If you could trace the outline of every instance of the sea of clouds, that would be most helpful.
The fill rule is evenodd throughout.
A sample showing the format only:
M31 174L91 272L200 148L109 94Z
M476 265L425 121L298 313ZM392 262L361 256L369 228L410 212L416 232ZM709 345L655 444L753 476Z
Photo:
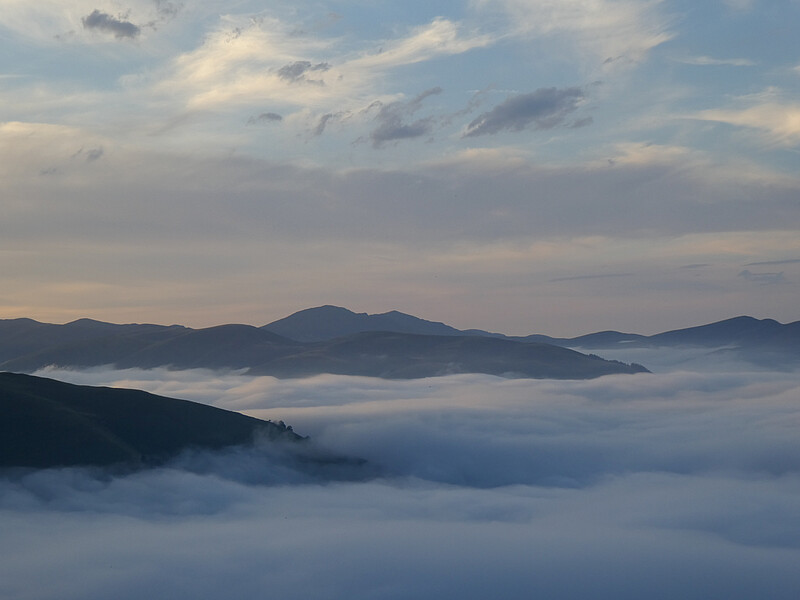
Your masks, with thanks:
M187 454L163 468L120 475L85 469L60 469L10 475L0 480L0 597L18 599L264 598L365 599L450 598L645 599L796 599L800 577L800 373L727 368L678 370L679 358L661 357L657 374L611 376L589 381L506 379L481 375L462 375L407 381L337 376L290 380L206 371L133 370L45 371L37 374L82 384L125 386L209 404L292 425L321 449L370 461L362 479L329 481L324 476L298 472L276 452L261 446L209 455Z

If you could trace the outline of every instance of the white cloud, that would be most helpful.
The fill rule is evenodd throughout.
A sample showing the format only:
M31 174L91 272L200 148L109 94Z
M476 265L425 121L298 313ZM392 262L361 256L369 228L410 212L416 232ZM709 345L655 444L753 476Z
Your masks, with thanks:
M678 60L682 63L701 66L716 66L720 65L737 66L755 66L757 63L749 59L740 58L728 59L718 59L707 56L694 56Z
M489 36L475 34L463 35L457 23L441 18L411 30L406 37L385 41L381 50L354 53L343 51L341 40L317 38L297 33L293 27L275 18L247 19L229 16L224 19L219 28L208 36L201 46L176 58L171 73L156 85L156 90L165 95L176 93L186 96L189 108L219 109L231 104L253 104L271 101L294 107L312 107L322 111L360 108L385 93L376 87L385 72L394 67L426 61L438 56L458 54L490 44ZM288 65L299 64L305 61L326 66L307 79L288 78L282 75Z
M739 127L757 130L768 143L789 147L797 146L800 142L800 104L773 101L760 103L741 109L714 109L702 111L693 116L699 119L725 123Z
M799 584L800 456L797 374L714 372L611 377L585 382L503 380L477 375L404 382L338 377L288 381L196 372L163 372L71 373L74 381L139 383L156 391L183 391L183 396L282 418L334 449L360 454L387 467L395 475L361 483L275 485L273 464L265 461L259 466L270 485L251 485L239 466L243 455L223 458L214 472L164 468L114 478L70 468L0 479L0 546L6 558L0 564L0 590L5 596L92 600L111 596L125 600L160 595L207 599L275 595L323 598L530 598L531 594L556 600L579 597L606 598L702 599L713 597L747 600L767 594L774 600L793 600Z
M669 21L660 10L661 0L640 1L628 0L503 0L498 3L477 0L475 4L484 10L494 10L498 4L511 19L511 28L515 35L539 37L564 36L593 61L608 61L608 65L637 63L644 59L650 50L672 38L673 34L669 30Z
M329 51L329 43L306 36L293 35L293 29L276 18L261 17L257 19L228 16L222 19L217 29L209 34L200 46L175 58L169 74L155 84L155 92L166 95L175 94L185 98L188 107L206 109L223 107L230 104L251 104L270 101L285 102L292 104L312 103L333 94L326 86L312 85L295 85L280 76L280 69L288 64L309 59L319 63ZM327 84L336 80L337 69L319 75L319 80Z
M466 36L462 35L460 24L444 18L436 18L429 24L414 28L407 37L397 40L388 41L377 53L371 52L350 61L349 66L356 69L365 69L384 68L410 64L428 60L437 56L463 53L475 48L484 47L494 42L491 36L474 33Z

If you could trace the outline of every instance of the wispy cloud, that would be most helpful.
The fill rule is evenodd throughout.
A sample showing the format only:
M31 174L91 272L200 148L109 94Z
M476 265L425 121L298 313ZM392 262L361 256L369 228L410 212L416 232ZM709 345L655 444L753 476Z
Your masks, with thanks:
M718 59L706 56L692 56L676 60L681 63L700 66L737 66L742 67L757 66L756 62L749 59L742 58L724 59Z
M371 132L369 137L374 148L380 148L386 143L423 136L431 133L435 121L434 117L427 117L410 122L406 120L419 110L424 100L428 97L442 93L441 88L437 87L423 92L408 102L398 101L380 105L374 121L378 124Z
M743 278L748 281L764 285L786 283L787 281L784 275L784 272L767 272L755 273L745 269L738 273L738 276Z
M459 54L494 43L494 37L485 34L473 33L462 34L459 23L443 18L436 18L431 23L414 28L406 37L395 40L389 40L376 52L372 51L352 60L348 65L355 69L366 69L385 68L416 63L433 58L437 56Z
M671 39L674 35L670 30L670 19L659 10L660 0L642 2L631 0L502 0L498 2L479 0L475 4L487 11L496 10L498 6L508 15L512 32L518 36L546 37L551 38L562 36L579 52L587 55L592 62L613 65L635 64L643 60L651 49Z
M553 278L548 281L553 282L576 281L579 280L602 279L614 278L631 277L635 275L634 273L611 273L609 274L592 274L572 276Z
M703 120L719 122L755 130L759 132L767 142L783 146L795 146L800 144L800 104L784 102L768 98L773 94L764 94L754 98L752 104L744 108L723 108L706 110L695 114L694 117ZM748 98L742 101L747 102Z
M171 69L155 87L160 93L186 96L189 107L209 109L220 106L261 102L267 99L298 108L313 108L320 114L358 110L376 98L386 98L386 93L378 85L387 70L403 65L422 62L438 56L458 54L491 43L490 37L480 35L463 35L457 23L444 19L436 19L429 24L414 28L404 37L386 40L378 51L348 51L335 39L326 39L298 33L293 26L274 17L251 20L228 17L209 35L201 46L176 58ZM301 86L297 83L315 84Z
M744 266L767 266L776 265L795 264L800 263L800 259L784 259L782 260L778 260L755 262L749 263Z

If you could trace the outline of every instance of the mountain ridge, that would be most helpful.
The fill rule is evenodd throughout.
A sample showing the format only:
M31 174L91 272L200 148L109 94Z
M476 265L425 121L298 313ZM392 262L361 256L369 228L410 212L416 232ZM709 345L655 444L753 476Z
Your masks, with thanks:
M302 310L263 326L228 324L194 330L180 325L126 324L120 325L82 318L60 326L27 319L0 320L0 369L30 373L49 365L77 368L111 365L120 368L199 368L243 370L253 374L295 377L327 373L399 378L435 376L450 373L474 372L501 375L545 378L552 377L585 378L599 376L598 363L586 361L586 354L566 355L554 348L577 349L581 352L624 349L692 346L722 352L756 363L800 365L800 321L783 325L776 320L739 316L703 325L659 333L650 336L612 331L601 331L571 338L559 338L538 334L511 336L474 329L460 331L441 322L424 320L395 310L377 314L357 313L331 305ZM605 361L605 374L642 371L641 366ZM540 356L550 353L549 368L545 368ZM496 346L487 346L485 339L498 340ZM531 350L530 345L544 345L546 349ZM573 362L573 369L564 368L567 362ZM507 364L497 359L504 355Z
M253 374L296 377L327 373L395 378L419 378L455 373L480 373L521 377L581 379L616 373L634 373L647 370L640 366L608 361L551 345L465 334L453 335L411 333L374 330L400 323L403 327L423 325L437 332L449 332L453 329L439 323L425 321L395 311L384 314L372 330L311 342L292 340L267 329L233 323L197 330L180 326L124 325L80 322L58 325L0 320L0 369L22 372L33 372L48 366L83 368L109 365L118 368L178 368L241 369ZM348 314L347 310L328 307L321 312ZM363 323L367 315L356 316L356 323ZM495 341L490 347L486 343L487 338Z
M45 468L75 466L104 466L123 465L136 468L161 464L187 449L217 450L230 446L251 444L256 437L273 441L297 442L304 439L286 426L198 403L160 396L137 390L75 385L51 379L16 373L0 372L0 468Z

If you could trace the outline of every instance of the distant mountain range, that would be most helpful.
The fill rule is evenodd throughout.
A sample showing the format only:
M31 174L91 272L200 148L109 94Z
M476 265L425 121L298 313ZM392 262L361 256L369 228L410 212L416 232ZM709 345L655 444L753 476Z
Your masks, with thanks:
M79 368L109 365L119 368L150 368L162 366L176 368L242 369L250 373L287 377L300 377L323 373L399 378L417 378L458 373L479 373L523 377L582 379L617 373L634 373L647 370L640 366L611 361L554 345L460 332L440 323L433 323L400 313L368 316L332 307L321 307L260 328L246 325L228 325L199 329L176 326L140 325L119 325L83 319L62 325L41 323L27 319L0 320L0 370L29 373L48 366ZM300 339L293 339L274 330L287 332ZM395 326L403 331L386 330Z
M354 313L344 308L332 306L323 306L297 312L285 318L266 325L262 328L292 339L321 341L344 335L351 335L359 332L387 330L426 335L475 336L517 341L541 343L585 350L606 350L628 348L692 347L724 352L737 358L764 365L785 365L800 364L800 321L784 324L771 319L757 319L747 316L740 316L704 325L669 331L649 336L615 331L603 331L571 338L561 338L538 334L522 336L508 336L476 329L459 330L439 322L433 322L395 311L379 314Z
M176 368L242 369L250 373L287 377L299 377L323 373L400 378L415 378L458 373L481 373L520 377L584 379L615 373L633 373L647 370L640 366L611 361L572 350L598 351L616 349L691 346L722 352L759 364L788 366L800 365L800 321L784 325L768 318L760 320L744 316L704 325L647 336L608 330L572 338L556 338L543 335L509 336L475 329L463 330L395 311L379 314L356 313L340 307L324 306L303 310L262 327L232 324L200 329L144 324L121 325L83 319L62 325L42 323L27 319L0 320L0 370L30 373L50 365L80 368L108 365L120 368L150 368L162 366Z

